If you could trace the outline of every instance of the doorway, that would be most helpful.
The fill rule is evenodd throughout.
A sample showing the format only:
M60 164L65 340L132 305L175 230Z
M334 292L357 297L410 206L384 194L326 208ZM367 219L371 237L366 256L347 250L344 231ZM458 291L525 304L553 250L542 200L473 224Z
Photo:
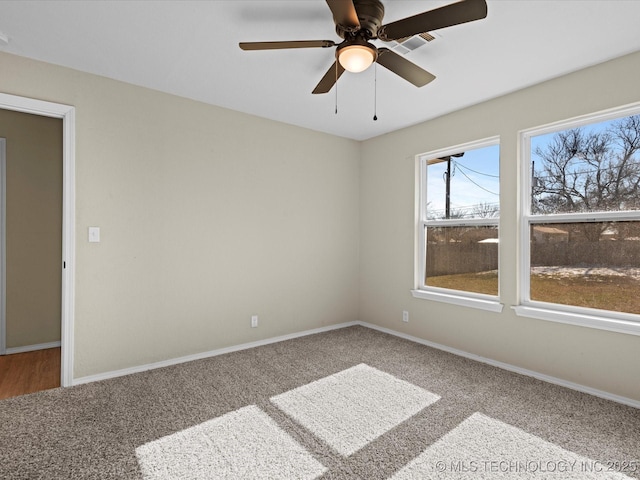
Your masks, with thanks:
M0 93L0 109L26 113L47 117L62 119L62 229L61 234L62 240L60 264L61 275L60 300L60 314L61 318L60 327L60 385L64 387L73 385L73 336L74 302L75 230L75 109L70 106L37 100ZM5 327L0 328L0 353L5 353L7 335L5 321L1 322ZM6 299L2 298L2 309L5 313ZM6 285L6 276L1 276L3 283L3 292ZM6 222L2 227L2 234L6 234Z
M3 161L3 195L0 199L4 219L3 290L5 357L0 358L0 397L28 393L60 385L61 276L62 198L62 119L0 109L0 133L4 138L1 144Z

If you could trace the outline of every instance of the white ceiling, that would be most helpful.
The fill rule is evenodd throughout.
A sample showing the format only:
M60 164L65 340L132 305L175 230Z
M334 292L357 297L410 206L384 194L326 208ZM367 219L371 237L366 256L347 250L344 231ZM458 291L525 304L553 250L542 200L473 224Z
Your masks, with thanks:
M0 45L2 51L53 63L303 127L360 140L390 132L603 61L640 50L638 28L640 1L626 0L488 0L488 18L435 32L436 40L408 54L407 58L437 76L435 81L419 89L381 67L377 68L377 122L374 118L374 67L360 74L345 73L339 81L336 107L336 90L320 96L310 93L334 60L334 48L244 52L238 48L239 41L303 40L340 40L335 33L331 13L324 0L138 1L44 1L4 0L0 2L0 32L10 39L8 45ZM452 0L382 0L387 10L383 24L447 4Z

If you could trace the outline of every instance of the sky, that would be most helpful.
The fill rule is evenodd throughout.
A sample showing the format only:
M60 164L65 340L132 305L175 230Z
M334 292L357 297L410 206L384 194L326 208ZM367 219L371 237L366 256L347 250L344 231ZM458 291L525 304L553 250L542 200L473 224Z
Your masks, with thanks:
M499 209L499 144L472 150L467 150L462 157L452 157L451 194L451 211L462 210L466 213L472 213L474 206L482 203L494 205ZM427 167L427 199L429 216L434 215L439 218L444 218L446 192L445 173L447 169L447 162L437 163Z
M535 161L540 161L541 159L534 153L537 147L543 148L550 143L557 132L552 132L547 134L539 135L531 137L531 159ZM586 125L578 127L586 134L593 133L602 133L615 122L621 119L614 119L605 121ZM566 128L562 128L558 131L570 130L575 127L568 127Z
M495 205L499 210L499 144L465 151L463 157L452 157L451 197L451 212L462 211L472 218L474 205L482 204ZM447 162L437 163L427 167L427 189L428 217L433 218L444 218L446 191L445 174L447 167ZM538 164L542 160L533 153L538 146L544 148L553 138L556 132L531 137L531 158ZM601 132L618 119L613 119L580 127L587 133L592 132Z
M621 153L622 149L621 143L615 139L608 143L609 153L601 165L597 167L586 162L579 154L573 157L565 170L570 173L574 173L578 175L579 180L578 185L583 184L589 179L593 180L597 173L605 172L608 173L614 173L618 170L616 166L609 167L606 158ZM546 146L552 142L557 132L550 133L531 137L531 161L535 163L535 175L542 183L546 178L543 168L545 161L538 155L535 152L538 147L544 150ZM602 133L621 120L620 117L608 120L576 127L582 131L586 138L591 134ZM544 198L547 194L538 194L538 199ZM562 131L571 130L572 126L559 130ZM640 159L636 156L632 162L637 163Z

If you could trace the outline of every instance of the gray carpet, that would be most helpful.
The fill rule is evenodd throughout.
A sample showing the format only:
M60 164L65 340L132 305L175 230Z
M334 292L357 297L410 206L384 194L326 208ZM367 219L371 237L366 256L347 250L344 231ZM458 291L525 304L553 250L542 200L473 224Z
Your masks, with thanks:
M57 389L0 401L0 479L297 478L345 479L500 478L640 478L640 410L628 407L472 361L362 327L352 327L179 365L66 389Z

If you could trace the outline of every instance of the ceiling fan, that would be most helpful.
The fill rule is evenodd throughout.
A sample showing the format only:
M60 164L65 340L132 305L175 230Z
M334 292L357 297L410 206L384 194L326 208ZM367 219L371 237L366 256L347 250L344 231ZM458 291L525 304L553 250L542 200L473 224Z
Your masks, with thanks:
M384 7L380 0L326 0L333 16L337 35L344 40L339 44L331 40L314 40L251 42L242 42L238 45L244 50L263 50L301 48L327 48L336 46L336 60L311 93L318 94L329 92L345 70L356 73L366 70L372 63L376 62L416 86L421 87L434 80L435 76L386 47L377 47L369 41L376 39L383 41L401 40L419 34L481 19L487 16L486 0L464 0L387 24L382 26Z

